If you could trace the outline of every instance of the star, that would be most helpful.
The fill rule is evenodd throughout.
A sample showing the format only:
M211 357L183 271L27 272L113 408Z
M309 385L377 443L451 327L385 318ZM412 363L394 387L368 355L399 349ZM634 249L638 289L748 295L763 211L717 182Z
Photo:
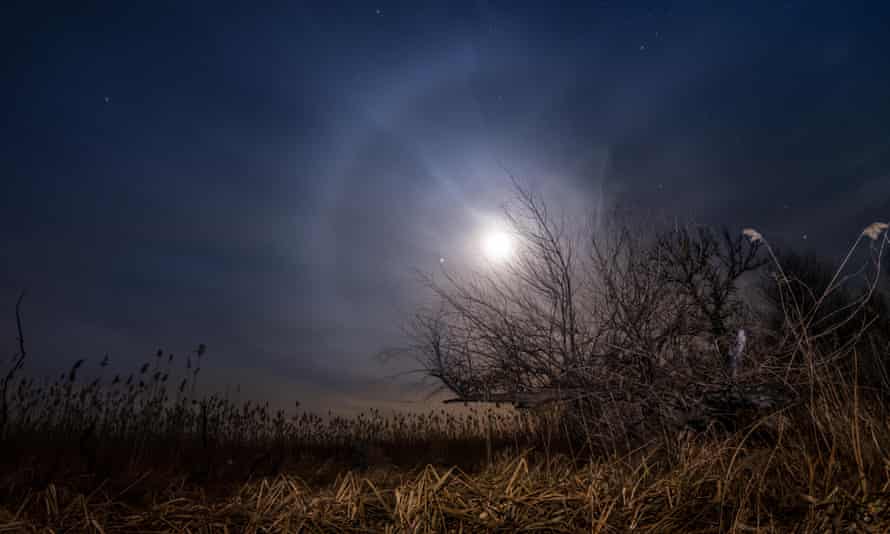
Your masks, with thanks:
M111 99L109 96L105 96L104 98L104 102L107 104L110 103Z

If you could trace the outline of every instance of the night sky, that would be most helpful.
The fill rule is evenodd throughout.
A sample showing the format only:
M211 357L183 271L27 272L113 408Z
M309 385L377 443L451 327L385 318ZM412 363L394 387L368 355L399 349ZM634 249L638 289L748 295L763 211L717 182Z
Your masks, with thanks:
M95 367L106 352L118 372L130 372L160 348L182 355L202 342L209 348L202 377L207 388L243 385L243 396L343 410L375 404L409 406L425 397L417 375L391 377L416 365L409 360L381 364L374 353L403 342L401 327L424 298L414 270L460 269L477 259L478 231L509 197L509 172L530 184L571 215L620 203L650 214L738 228L753 225L771 239L836 256L869 223L890 218L890 6L887 2L625 2L590 2L204 2L4 2L1 15L3 120L0 124L0 325L5 352L16 350L13 309L18 290L28 289L24 310L33 374L62 370L81 357Z

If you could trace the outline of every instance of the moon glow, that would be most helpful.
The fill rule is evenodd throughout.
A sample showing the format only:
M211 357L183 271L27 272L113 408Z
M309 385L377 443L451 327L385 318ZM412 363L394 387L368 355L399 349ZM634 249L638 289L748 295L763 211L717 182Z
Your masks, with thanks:
M508 261L513 256L514 248L513 238L507 232L500 230L490 230L482 237L482 250L486 258L497 263L503 263Z

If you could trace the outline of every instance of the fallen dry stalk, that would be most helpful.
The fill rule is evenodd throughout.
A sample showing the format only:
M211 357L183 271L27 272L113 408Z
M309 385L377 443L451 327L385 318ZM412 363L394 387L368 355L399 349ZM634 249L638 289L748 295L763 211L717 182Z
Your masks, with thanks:
M821 532L835 524L864 525L876 532L890 528L890 507L888 469L856 465L860 460L832 449L828 458L813 461L813 452L804 450L788 436L780 445L756 447L746 443L744 434L722 441L709 437L691 438L681 445L682 462L669 463L666 449L657 445L641 455L638 462L615 458L580 466L563 457L537 461L527 454L502 458L478 474L431 466L405 473L401 480L384 479L380 472L345 471L333 483L317 488L290 474L251 482L215 499L178 485L164 498L157 496L141 509L115 500L104 488L85 495L51 483L44 491L26 495L18 505L0 509L0 532L323 532L623 532L629 529L641 532ZM860 471L881 475L869 481L868 487L882 490L865 496L861 491ZM808 469L795 469L794 465L807 465L806 454L810 456ZM824 478L832 489L818 482Z

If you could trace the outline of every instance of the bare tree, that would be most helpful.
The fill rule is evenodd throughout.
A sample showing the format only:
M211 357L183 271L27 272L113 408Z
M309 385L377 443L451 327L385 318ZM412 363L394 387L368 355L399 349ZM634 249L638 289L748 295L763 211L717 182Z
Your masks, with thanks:
M743 311L743 303L738 290L741 277L762 267L766 261L758 256L760 244L747 242L741 235L734 237L725 229L719 237L707 227L691 229L682 226L646 232L639 227L621 222L605 229L602 236L594 238L592 250L598 289L596 299L599 308L598 321L608 340L608 346L628 358L638 370L638 378L647 384L655 380L655 366L669 364L676 370L681 358L689 368L697 367L692 358L705 346L716 347L716 354L729 357L731 344L739 335L732 335L732 323L738 321ZM719 363L728 368L728 361Z
M612 356L609 361L616 363L627 371L634 370L637 379L644 384L651 384L654 379L657 363L669 347L679 345L685 348L687 339L697 334L687 319L690 315L688 299L675 299L675 291L663 282L665 265L651 251L654 244L644 233L624 223L603 228L602 235L592 239L592 255L596 277L596 317L605 342L605 348Z
M687 374L698 359L691 355L704 350L729 356L730 342L740 337L730 334L742 304L737 285L741 277L764 264L758 256L759 244L702 228L693 231L682 227L644 231L625 222L605 225L585 237L563 217L555 217L540 197L514 181L517 203L505 213L517 244L517 255L510 264L461 276L445 271L440 278L430 275L422 278L438 299L439 307L418 311L411 326L415 354L428 375L436 379L460 401L512 402L522 407L557 401L576 403L582 399L604 418L601 406L622 404L639 406L644 403L657 404L667 395L683 387L677 376Z
M691 319L703 331L709 333L720 355L728 355L731 338L730 321L740 313L742 302L738 294L739 280L746 273L757 271L767 263L767 259L758 254L762 245L758 242L751 242L740 233L734 236L725 228L718 236L708 227L697 227L694 233L685 227L677 227L671 231L659 234L654 249L655 259L660 265L661 282L691 304L683 311L692 313Z
M486 396L490 398L542 389L576 386L571 370L578 367L592 351L595 339L587 329L592 323L583 313L580 302L583 291L581 280L584 271L576 254L575 241L569 234L565 222L554 219L539 198L517 184L516 188L520 209L507 212L506 218L514 234L517 250L516 260L508 265L462 277L443 272L444 281L440 282L430 275L422 280L439 298L442 306L435 310L425 310L417 314L411 328L423 366L450 390L464 398Z

